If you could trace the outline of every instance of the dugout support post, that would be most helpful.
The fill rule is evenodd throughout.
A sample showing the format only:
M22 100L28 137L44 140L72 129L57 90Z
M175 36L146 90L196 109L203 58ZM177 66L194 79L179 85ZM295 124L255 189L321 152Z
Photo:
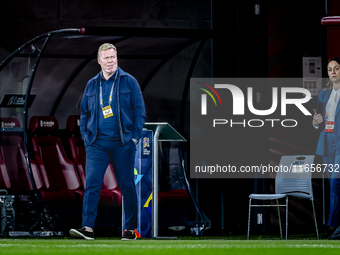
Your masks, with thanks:
M150 123L146 122L144 126L147 130L153 130L153 187L152 210L153 210L152 217L152 238L159 239L176 239L176 237L158 237L158 196L159 188L158 190L159 180L158 161L159 157L158 153L159 149L159 142L169 142L173 141L180 142L186 142L186 139L175 130L169 123L163 122L158 122Z

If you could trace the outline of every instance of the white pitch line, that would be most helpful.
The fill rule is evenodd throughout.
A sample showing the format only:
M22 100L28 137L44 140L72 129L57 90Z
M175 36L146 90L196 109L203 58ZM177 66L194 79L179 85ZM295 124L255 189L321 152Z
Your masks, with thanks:
M340 249L340 244L267 244L264 248L260 243L254 244L250 244L248 243L244 244L240 243L236 244L232 244L228 243L224 244L178 244L168 245L164 244L154 245L141 245L133 246L126 244L118 244L113 244L56 244L46 245L46 247L63 248L114 248L145 249L176 249L174 250L183 249L226 249L237 248L241 249L258 248L262 249L275 248L323 248ZM22 244L0 243L0 247L25 247L30 248L41 247L41 245L31 244Z

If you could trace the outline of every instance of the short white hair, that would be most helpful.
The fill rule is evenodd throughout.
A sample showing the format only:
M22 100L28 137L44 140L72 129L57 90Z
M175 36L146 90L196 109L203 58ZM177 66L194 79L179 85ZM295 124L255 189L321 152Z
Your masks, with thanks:
M110 49L114 49L116 53L117 56L117 50L115 46L113 44L109 43L105 43L101 45L98 50L97 57L98 58L100 58L102 50L103 51L105 51Z

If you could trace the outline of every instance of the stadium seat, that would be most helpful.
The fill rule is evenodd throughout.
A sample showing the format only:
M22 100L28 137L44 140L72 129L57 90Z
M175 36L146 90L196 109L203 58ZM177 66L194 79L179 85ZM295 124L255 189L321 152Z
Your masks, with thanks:
M9 128L7 129L13 128L20 127L20 124L17 118L7 117L3 117L1 118L0 119L1 127L4 128Z
M163 143L160 149L162 156L164 173L161 174L161 180L163 188L159 193L159 207L169 207L173 206L180 207L187 205L190 199L186 184L184 180L182 165L181 165L179 152L180 150L180 143Z
M79 119L79 115L70 115L67 121L67 130L71 137L69 137L69 143L73 161L77 167L79 175L83 188L85 187L86 181L85 165L86 163L86 153L84 143L80 136L80 129L79 127L80 123ZM122 194L118 185L114 172L113 168L110 163L105 174L99 203L100 206L122 206Z
M25 151L23 141L17 132L12 132L7 132L2 134L0 141L0 188L4 188L8 190L10 194L19 194L17 195L27 194L33 189L27 165L25 155ZM19 121L15 118L0 118L1 126L9 129L14 128L20 127ZM36 164L30 159L31 166L34 179L37 187L41 188L42 186L40 174Z
M66 128L70 137L79 137L81 136L80 131L80 115L72 115L68 117L67 121Z
M0 157L0 189L5 189L7 190L11 188L11 185L10 180L6 166L4 160L3 161L1 154Z
M7 171L8 179L10 183L10 188L11 193L25 193L32 189L32 187L28 170L25 157L23 143L21 137L11 135L7 136L1 136L0 153L1 157L4 162L6 168L2 172Z
M176 205L177 207L186 206L189 200L189 195L187 190L183 189L179 189L177 190L165 191L159 192L159 202L160 206L165 207Z
M45 136L50 133L55 134L59 127L57 120L54 116L33 116L29 122L30 133L35 137L31 137L33 150L35 155L35 160L39 167L44 184L44 189L39 190L43 201L67 201L69 202L82 201L83 197L83 191L80 190L81 186L75 166L67 157L64 150L61 142L59 138L54 136Z

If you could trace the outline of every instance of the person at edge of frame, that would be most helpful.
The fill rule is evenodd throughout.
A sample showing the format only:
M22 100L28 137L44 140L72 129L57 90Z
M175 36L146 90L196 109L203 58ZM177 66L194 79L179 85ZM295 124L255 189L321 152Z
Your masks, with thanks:
M329 79L325 88L319 91L317 109L314 114L313 119L313 125L316 130L320 131L320 134L316 151L316 155L322 155L323 163L327 165L327 171L326 171L330 185L330 204L329 215L327 224L328 228L323 238L334 239L340 239L340 230L339 226L340 206L340 173L337 171L333 171L333 168L340 165L340 130L338 131L340 127L340 111L339 113L340 105L339 101L340 95L340 57L335 57L328 60L327 69Z
M115 46L108 43L104 43L99 47L97 57L101 70L96 76L89 80L86 86L81 104L80 126L81 136L84 141L86 153L86 184L83 203L82 218L82 228L78 229L71 229L69 234L73 237L89 240L94 240L94 234L93 230L97 213L97 208L104 176L109 163L112 162L117 181L122 191L125 216L125 229L123 233L122 240L131 240L135 239L135 230L137 226L137 196L134 183L134 162L136 146L139 142L146 117L145 105L140 87L136 79L131 75L122 70L118 65L117 54L117 50Z

